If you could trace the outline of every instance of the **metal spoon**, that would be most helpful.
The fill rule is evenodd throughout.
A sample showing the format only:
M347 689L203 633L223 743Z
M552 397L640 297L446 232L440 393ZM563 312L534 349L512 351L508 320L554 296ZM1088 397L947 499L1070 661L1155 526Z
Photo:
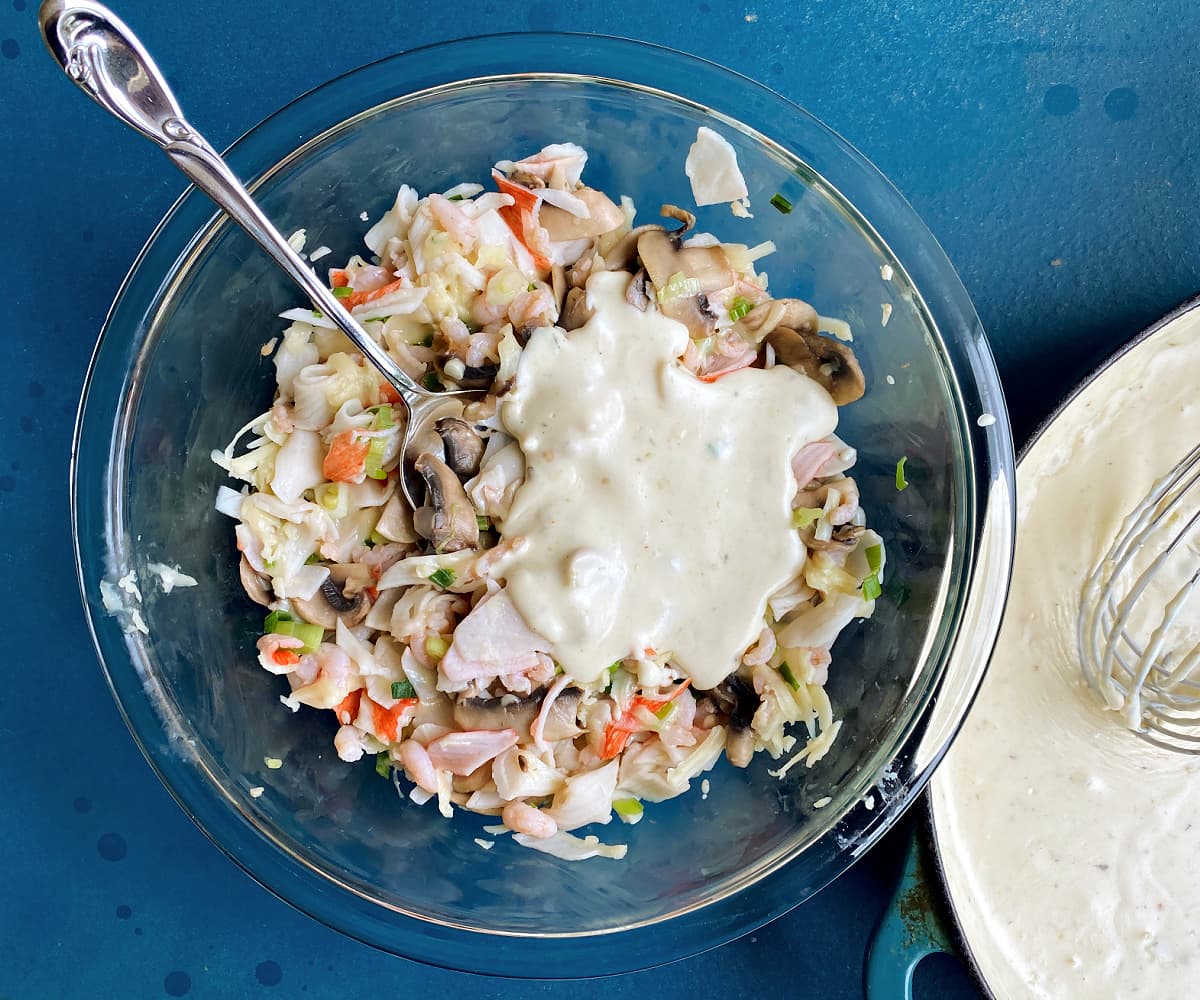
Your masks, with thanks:
M105 6L88 0L44 0L39 12L39 23L45 43L55 60L82 90L113 115L160 147L180 170L247 232L304 291L315 307L336 324L397 391L408 412L402 447L401 487L413 510L424 496L424 482L409 460L410 444L420 436L427 421L445 409L448 397L478 394L478 390L432 392L416 384L337 299L264 214L221 156L185 118L161 71L129 28Z

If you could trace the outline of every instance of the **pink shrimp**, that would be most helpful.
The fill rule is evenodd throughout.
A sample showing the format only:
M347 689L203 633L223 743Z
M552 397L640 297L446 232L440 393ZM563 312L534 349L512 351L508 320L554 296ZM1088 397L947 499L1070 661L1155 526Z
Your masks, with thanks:
M743 662L749 666L756 666L768 662L775 651L777 644L773 630L768 626L764 626L756 642L743 656Z
M485 295L478 295L473 299L470 309L471 321L480 327L496 323L504 319L507 310L505 305L499 304L494 305L488 303Z
M502 339L502 335L498 329L480 330L471 336L466 351L465 362L468 367L476 368L483 367L488 361L499 361L499 345Z
M507 316L517 330L527 326L548 326L553 324L557 314L555 300L552 290L544 286L538 286L532 291L521 292L511 301Z
M711 382L740 369L750 366L757 358L757 348L734 330L727 330L717 335L711 350L706 353L697 354L698 367L693 370L702 381Z
M301 657L294 651L303 647L304 643L301 639L291 636L270 633L260 637L257 642L259 653L258 659L261 666L269 672L277 675L290 673L300 663Z
M438 783L436 770L425 747L411 738L400 743L397 751L400 762L409 778L427 793L438 794Z
M336 734L334 740L334 747L340 759L348 763L354 763L361 759L364 753L362 733L352 725L342 725Z
M364 265L349 276L351 285L356 293L365 293L377 290L391 284L396 280L394 275L386 268L374 265Z
M557 822L550 816L521 800L515 800L505 804L501 814L502 821L510 830L543 840L553 836L558 832Z
M473 249L478 239L478 229L474 221L465 214L460 207L437 193L429 195L429 204L432 215L441 227L465 250Z

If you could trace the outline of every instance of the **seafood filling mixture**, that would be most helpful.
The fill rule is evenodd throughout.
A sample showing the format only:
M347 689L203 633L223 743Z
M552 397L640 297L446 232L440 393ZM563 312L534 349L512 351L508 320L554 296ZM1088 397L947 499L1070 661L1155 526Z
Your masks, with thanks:
M414 379L430 389L478 388L476 396L455 396L402 457L405 411L394 391L320 312L294 308L274 355L278 389L271 409L252 420L214 460L245 487L219 490L217 508L234 517L244 588L267 612L257 654L262 668L286 679L285 706L333 712L336 753L349 763L367 756L414 801L494 816L521 843L568 859L623 856L626 846L570 833L590 824L639 821L644 805L682 794L723 755L741 768L761 749L780 762L776 776L825 756L840 728L825 690L834 639L852 620L871 616L885 567L882 540L867 526L851 471L856 451L836 436L837 408L862 396L864 380L850 347L804 301L772 298L756 265L775 246L736 244L697 232L690 212L663 205L663 223L636 225L630 198L615 200L582 182L586 151L565 143L493 169L494 191L469 183L423 197L406 185L364 239L370 252L328 272L339 301ZM424 504L413 512L397 488L402 461L411 462L425 484ZM688 171L698 192L705 165L690 158Z

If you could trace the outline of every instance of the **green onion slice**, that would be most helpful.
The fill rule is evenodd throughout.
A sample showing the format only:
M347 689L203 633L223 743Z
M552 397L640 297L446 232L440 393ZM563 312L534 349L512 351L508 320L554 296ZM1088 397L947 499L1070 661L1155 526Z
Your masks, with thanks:
M424 388L429 391L434 392L442 390L443 386L436 373L431 372L422 377L421 383Z
M375 767L376 773L385 778L390 777L391 769L391 762L389 753L385 750L378 753L375 758Z
M348 298L354 294L354 289L349 286L340 286L332 289L332 292L335 297L341 299Z
M393 699L409 699L417 697L414 687L408 680L394 681L391 686L391 694Z
M882 594L882 589L877 576L873 572L863 580L862 589L862 595L865 601L871 601L876 599Z
M387 478L388 473L383 469L382 465L387 445L387 439L383 437L375 437L370 440L369 447L364 462L365 474L372 479L383 480Z
M823 512L823 508L817 507L802 507L792 510L792 521L793 527L800 529L805 529L811 526L819 519Z
M729 316L730 320L736 322L746 315L754 306L744 297L739 295L734 298L729 310Z
M897 491L903 491L909 485L905 475L905 467L907 460L907 456L903 456L896 464L895 480L895 484Z
M480 531L490 530L491 526L490 518L482 515L476 515L477 526Z
M444 589L449 587L454 583L456 578L455 573L451 570L443 567L436 570L429 576L429 580L436 585Z
M866 547L865 554L869 568L872 574L878 575L882 565L882 547L879 543Z
M770 198L770 204L783 214L788 214L793 210L793 206L791 202L781 194L777 192Z
M425 641L425 650L428 656L435 660L441 659L448 651L449 645L443 637L439 635L428 635Z
M641 802L635 798L623 798L621 799L614 799L612 804L614 809L621 818L631 819L641 816L644 812L644 808Z
M295 621L294 617L287 611L279 610L274 610L267 615L264 622L264 631L267 633L275 633L277 625L281 622L291 622Z
M793 690L799 690L800 684L790 667L788 663L785 661L780 664L779 670L780 674Z

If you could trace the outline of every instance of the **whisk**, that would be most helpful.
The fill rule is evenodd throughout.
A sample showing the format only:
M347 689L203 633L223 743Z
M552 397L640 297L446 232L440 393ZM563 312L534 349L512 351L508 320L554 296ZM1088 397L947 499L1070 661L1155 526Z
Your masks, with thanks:
M1200 505L1200 448L1198 444L1169 472L1157 481L1139 505L1126 517L1112 545L1095 567L1083 589L1078 622L1078 641L1083 671L1088 683L1107 709L1120 713L1129 728L1150 743L1179 753L1200 754L1200 641L1187 650L1189 627L1200 621L1200 610L1187 605L1200 584Z

